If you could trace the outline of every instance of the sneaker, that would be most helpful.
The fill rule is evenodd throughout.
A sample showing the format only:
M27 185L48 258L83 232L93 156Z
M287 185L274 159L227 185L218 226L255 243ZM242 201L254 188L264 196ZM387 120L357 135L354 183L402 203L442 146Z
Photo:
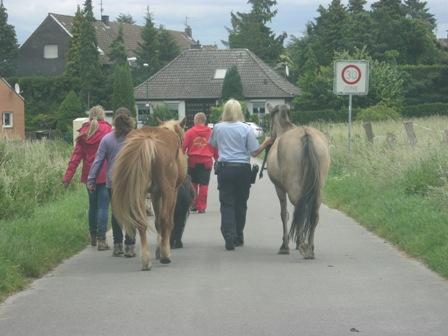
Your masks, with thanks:
M174 240L176 241L172 241L170 245L171 245L171 249L174 249L183 248L183 244L181 240Z
M123 244L121 243L114 243L113 256L117 256L116 257L120 256L124 254L123 248Z
M204 214L205 212L205 210L197 210L197 213L200 214Z
M98 244L97 248L99 252L100 251L109 250L110 248L105 239L97 239L97 246Z
M198 210L196 208L192 207L191 209L190 207L190 212L197 212Z
M133 244L129 245L125 245L124 257L131 258L136 256L135 249L135 245Z

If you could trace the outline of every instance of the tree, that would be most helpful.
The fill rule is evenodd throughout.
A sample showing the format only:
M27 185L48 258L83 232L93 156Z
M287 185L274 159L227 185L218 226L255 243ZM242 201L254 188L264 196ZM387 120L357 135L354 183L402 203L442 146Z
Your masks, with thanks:
M411 0L404 0L404 8L405 14L416 20L420 20L428 24L432 32L436 27L436 20L433 14L429 13L429 9L427 7L427 1Z
M124 43L123 34L123 27L120 23L117 37L113 40L110 46L110 51L108 55L113 64L125 64L127 61L127 55Z
M158 31L155 26L152 19L152 15L149 10L148 6L145 18L145 25L142 31L141 36L142 42L138 42L138 47L136 51L137 57L137 61L138 71L142 80L148 78L153 74L160 69L159 60L159 42ZM145 63L148 66L144 66Z
M119 23L123 23L134 24L136 23L131 15L132 14L128 14L120 13L116 20Z
M113 111L120 107L127 107L135 116L135 106L133 84L131 74L128 66L126 62L125 64L119 64L115 65L113 75L113 84L112 105Z
M159 62L161 68L168 63L180 54L180 49L171 35L162 25L160 25L158 34L159 38Z
M64 133L72 133L72 125L73 120L79 117L82 117L84 109L83 110L82 104L75 92L72 89L67 95L60 105L57 114L57 129Z
M15 73L16 65L16 60L18 53L18 47L16 35L15 30L13 26L7 23L8 19L8 15L6 9L3 4L3 0L1 0L0 5L0 76L3 77L11 76Z
M223 102L231 98L239 100L244 100L242 81L236 66L234 64L226 73L223 83L222 88L221 95L221 99Z
M69 77L74 78L80 78L80 46L81 26L84 18L81 10L78 4L76 13L73 20L71 33L72 35L69 42L69 49L68 51L64 74Z
M278 3L274 0L248 0L248 3L252 5L252 10L248 13L231 13L231 22L232 28L226 28L229 34L228 38L228 42L222 41L231 48L246 48L252 51L259 57L269 64L273 65L277 63L279 56L284 52L283 42L287 35L285 32L277 37L266 24L271 21L278 11L271 8Z
M98 44L94 27L95 18L93 17L92 0L85 0L83 12L83 19L80 28L80 51L80 64L79 69L80 73L81 93L81 99L89 107L100 102L101 96L100 92L102 87L103 77L101 66L99 60Z

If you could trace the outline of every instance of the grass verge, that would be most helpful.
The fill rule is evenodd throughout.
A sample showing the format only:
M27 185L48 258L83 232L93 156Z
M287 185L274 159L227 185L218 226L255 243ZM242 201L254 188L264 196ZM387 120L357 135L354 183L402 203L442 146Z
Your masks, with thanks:
M87 243L87 233L86 204L87 200L86 193L82 187L73 192L68 192L58 200L36 208L32 216L0 221L0 301L4 300L7 296L23 288L32 280L43 275L67 258L84 248Z

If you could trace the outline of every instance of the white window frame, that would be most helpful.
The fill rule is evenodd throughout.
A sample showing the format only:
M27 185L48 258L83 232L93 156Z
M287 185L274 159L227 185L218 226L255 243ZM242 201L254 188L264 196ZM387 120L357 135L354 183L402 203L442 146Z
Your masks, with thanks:
M214 75L214 79L224 79L227 72L227 69L216 69Z
M49 45L44 45L44 52L43 50L44 56L43 54L44 59L55 59L59 58L59 49L57 44L47 44Z
M13 128L13 112L3 112L2 115L2 127L5 128ZM6 117L7 115L11 116L9 118L10 121L7 125L6 122Z
M264 105L263 108L263 112L260 113L264 115L266 114L266 101L253 101L251 102L252 104L252 114L258 114L258 113L255 109L255 104L261 104L259 105L263 104Z

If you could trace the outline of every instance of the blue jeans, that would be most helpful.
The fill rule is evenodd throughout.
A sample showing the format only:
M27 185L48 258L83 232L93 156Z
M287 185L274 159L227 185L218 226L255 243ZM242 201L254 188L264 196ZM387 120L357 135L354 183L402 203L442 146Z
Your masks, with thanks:
M123 234L121 226L116 219L112 212L111 222L112 224L113 238L114 244L123 243ZM125 237L125 245L131 245L135 244L135 237L131 237L126 232ZM112 199L112 190L109 188L107 188L108 192L109 198Z
M109 199L108 190L107 192L106 184L97 184L95 189L92 193L88 191L89 201L89 209L88 213L89 223L89 229L91 234L95 235L99 239L105 239L106 235L108 219Z

